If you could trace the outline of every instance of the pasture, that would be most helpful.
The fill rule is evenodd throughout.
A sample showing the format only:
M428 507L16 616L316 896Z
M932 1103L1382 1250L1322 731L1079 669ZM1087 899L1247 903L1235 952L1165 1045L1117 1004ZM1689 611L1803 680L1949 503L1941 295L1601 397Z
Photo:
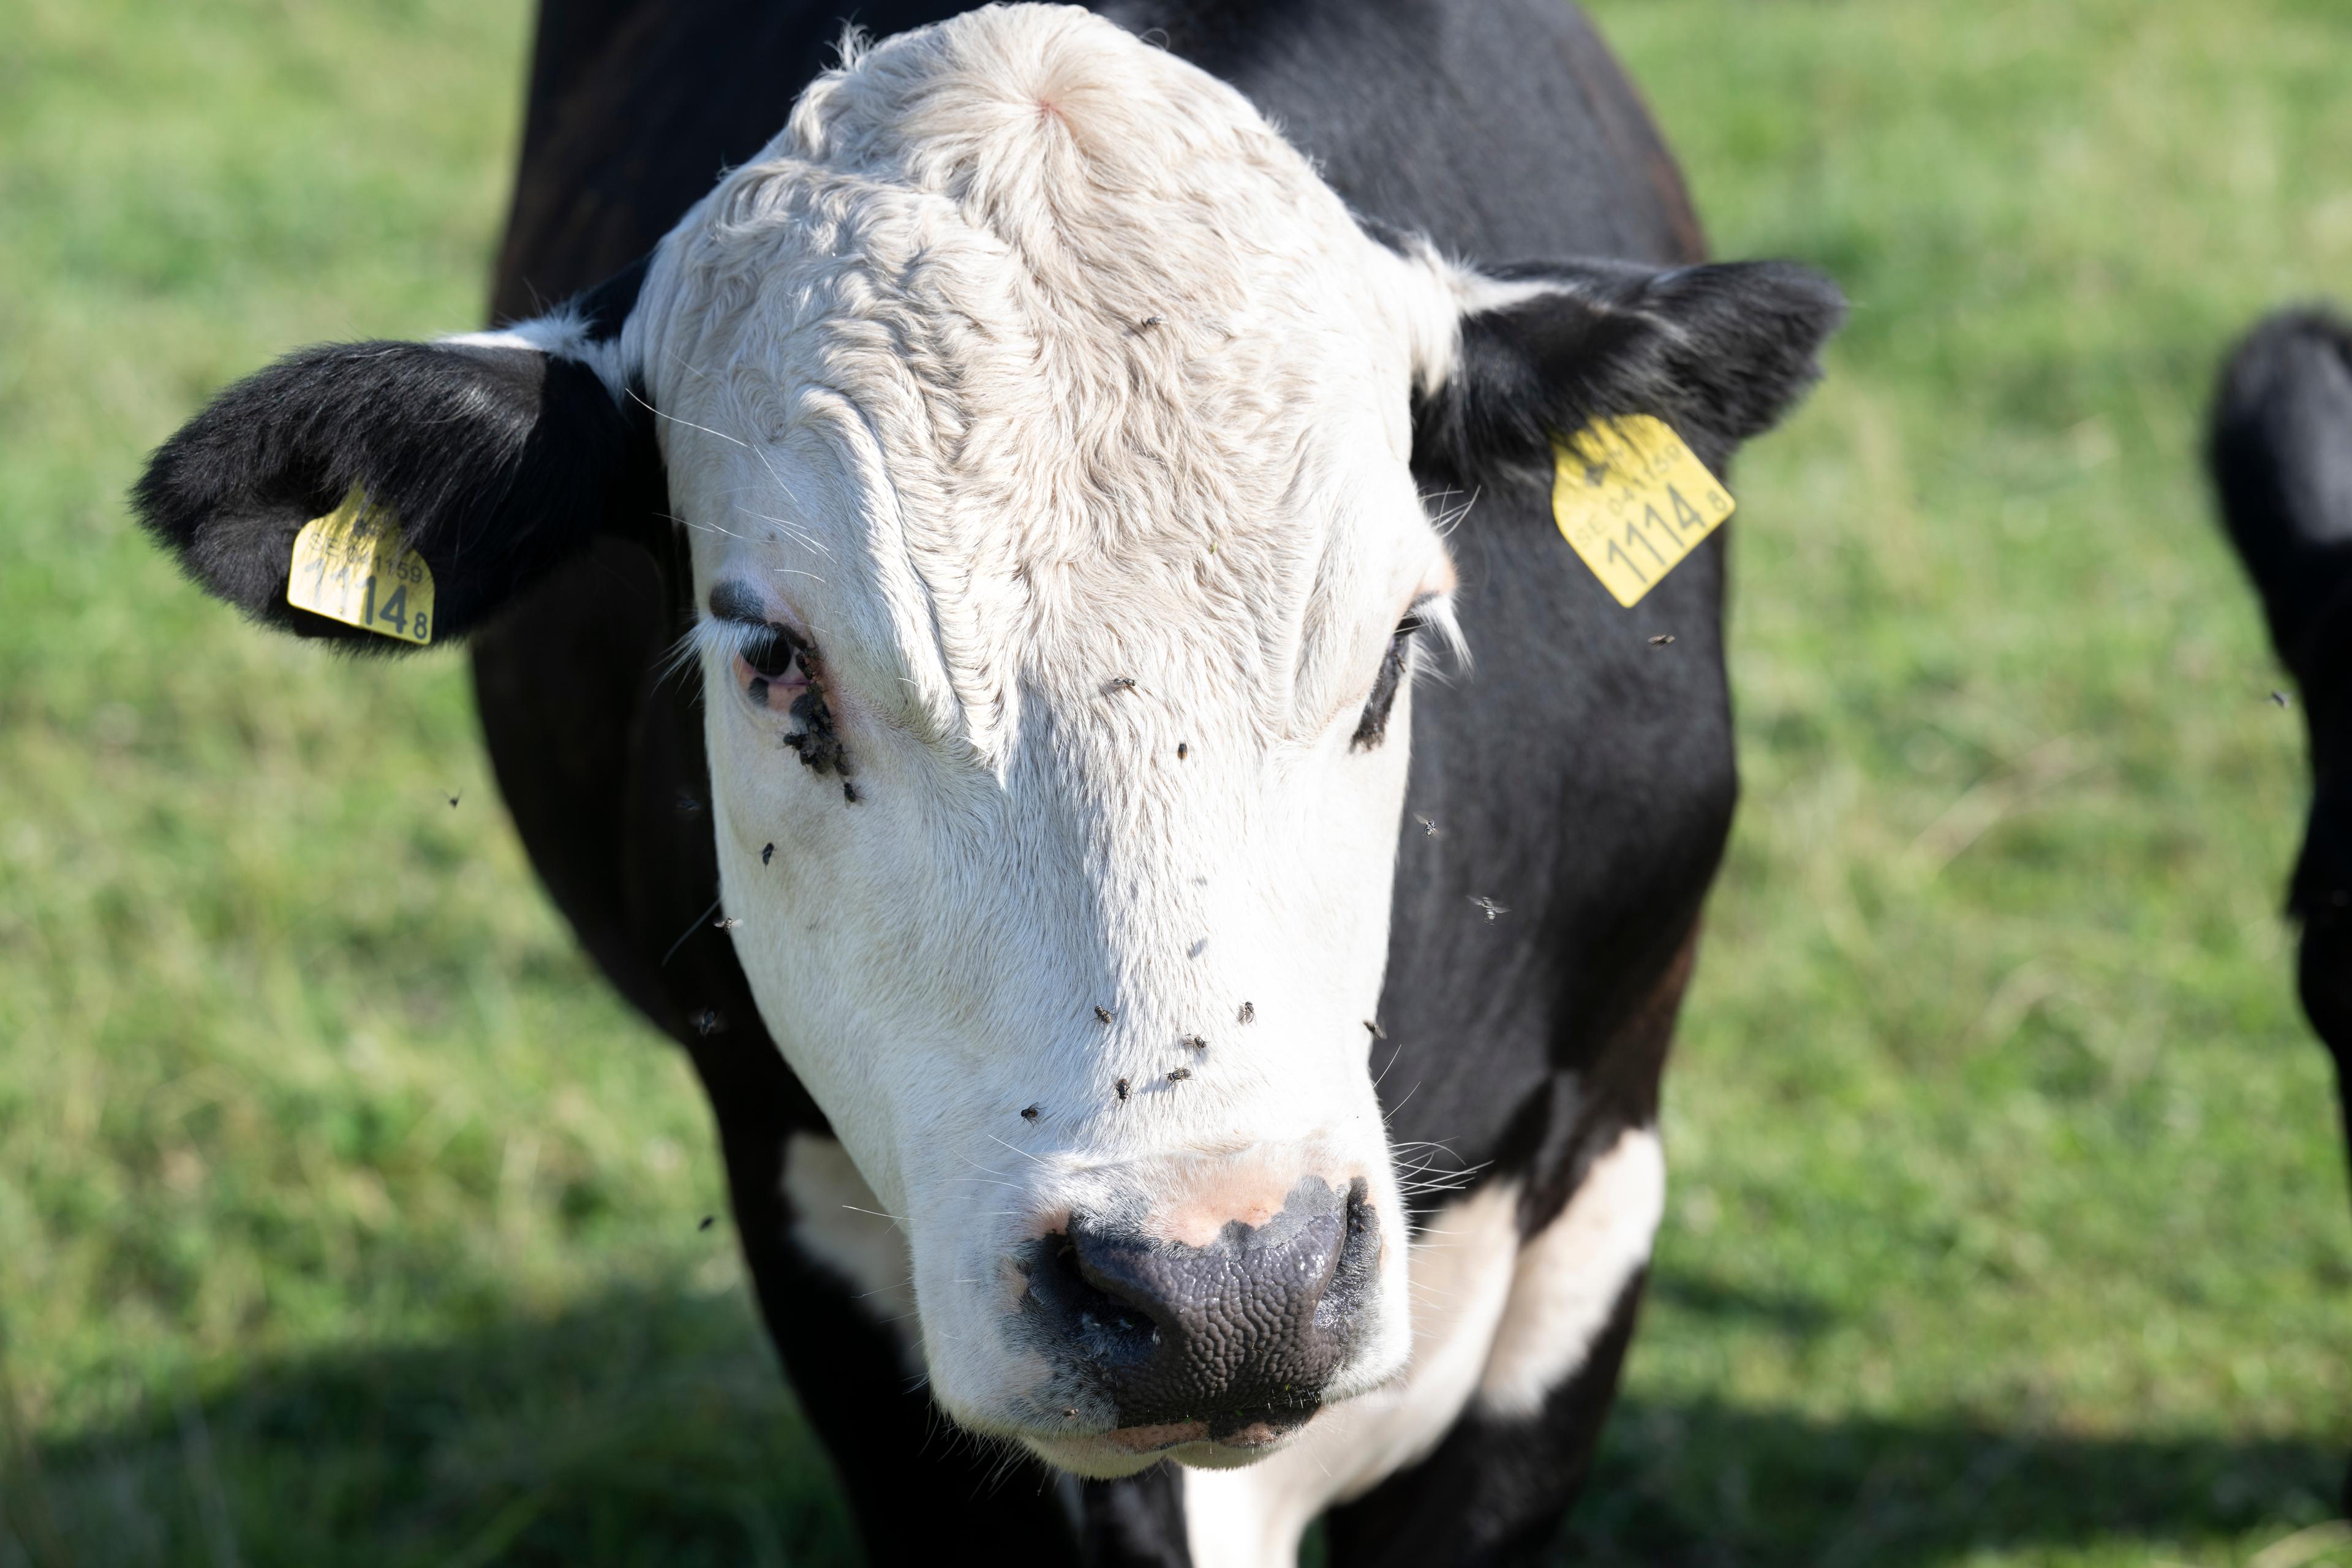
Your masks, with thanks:
M1721 254L1786 254L1826 268L1856 302L1822 388L1737 472L1731 651L1747 791L1667 1090L1671 1206L1624 1395L1561 1563L1969 1567L2352 1563L2352 1532L2325 1527L2352 1442L2352 1217L2326 1059L2294 1006L2280 894L2302 810L2300 731L2195 467L2202 405L2226 342L2264 308L2352 286L2352 13L2328 0L1596 0L1591 8L1667 128ZM142 456L216 386L302 342L457 331L477 323L512 163L529 22L525 0L6 0L0 27L0 1566L847 1563L847 1530L748 1306L700 1100L682 1063L605 992L535 886L486 773L462 658L355 661L261 636L186 586L129 523L121 496Z

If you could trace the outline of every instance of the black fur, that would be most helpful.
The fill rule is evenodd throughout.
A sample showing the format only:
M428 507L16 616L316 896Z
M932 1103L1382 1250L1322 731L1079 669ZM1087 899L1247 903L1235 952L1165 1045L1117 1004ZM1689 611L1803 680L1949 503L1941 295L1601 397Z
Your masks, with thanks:
M659 503L659 466L646 420L630 414L585 364L525 349L382 342L308 348L230 387L154 454L132 497L142 523L203 587L263 623L300 635L341 639L373 652L413 647L293 607L286 600L294 538L307 521L333 510L355 483L393 513L434 574L437 641L467 635L608 529L639 526L648 497Z
M2341 1124L2352 1151L2352 324L2324 310L2282 311L2259 325L2235 350L2222 374L2211 420L2207 453L2227 529L2262 598L2275 646L2301 691L2313 773L2313 796L2304 844L2290 884L2289 910L2302 923L2297 981L2306 1015L2335 1058ZM2352 1514L2352 1472L2347 1472L2341 1505Z
M1183 1514L1181 1476L1164 1461L1135 1476L1113 1482L1087 1481L1081 1484L1083 1563L1089 1568L1195 1568L1189 1549ZM1025 1546L1019 1555L1025 1566L1029 1557Z
M581 320L584 337L591 342L607 342L618 337L639 296L653 258L650 251L570 301L569 310Z
M1498 1418L1473 1407L1452 1428L1431 1455L1327 1515L1328 1561L1331 1568L1529 1568L1554 1559L1549 1549L1562 1514L1586 1480L1634 1331L1647 1275L1645 1268L1626 1283L1582 1365L1528 1418ZM1444 1508L1430 1507L1433 1497L1446 1500Z
M1415 463L1474 481L1509 468L1549 468L1551 440L1573 433L1596 417L1643 414L1665 419L1703 458L1718 469L1733 447L1771 427L1819 375L1816 351L1843 319L1844 303L1833 283L1807 268L1776 261L1659 268L1622 262L1584 261L1502 268L1495 275L1517 281L1559 284L1559 290L1464 319L1456 372L1416 410Z
M2228 531L2261 595L2280 656L2300 675L2308 659L2305 644L2315 625L2352 579L2352 326L2321 309L2284 311L2260 324L2231 355L2216 398L2208 454Z

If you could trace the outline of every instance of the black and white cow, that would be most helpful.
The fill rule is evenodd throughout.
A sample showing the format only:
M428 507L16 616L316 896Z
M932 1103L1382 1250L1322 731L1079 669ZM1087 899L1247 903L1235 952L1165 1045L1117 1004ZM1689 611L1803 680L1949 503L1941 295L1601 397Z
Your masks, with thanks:
M2300 688L2315 786L2305 841L2290 886L2289 910L2301 925L2299 990L2308 1017L2335 1058L2343 1128L2352 1150L2352 324L2322 310L2282 311L2259 325L2237 347L2222 374L2207 452L2229 532L2262 598L2276 650ZM2342 1506L2352 1514L2352 1473L2347 1474Z
M1550 0L1130 0L1101 8L861 6L886 42L833 48L832 8L748 1L549 0L499 298L501 331L307 349L228 390L156 454L135 499L146 524L205 587L282 630L394 647L287 603L296 532L356 486L394 514L436 579L438 637L472 637L484 727L518 826L556 900L619 988L690 1050L717 1114L745 1251L771 1330L877 1560L917 1562L1001 1541L1035 1562L1280 1564L1323 1514L1335 1563L1494 1563L1540 1548L1580 1479L1615 1384L1664 1197L1657 1085L1736 791L1720 635L1722 542L1712 537L1629 612L1567 548L1548 513L1555 439L1603 415L1662 417L1717 471L1803 390L1842 303L1826 281L1787 264L1709 266L1671 157L1587 24ZM983 1440L940 1441L932 1408Z

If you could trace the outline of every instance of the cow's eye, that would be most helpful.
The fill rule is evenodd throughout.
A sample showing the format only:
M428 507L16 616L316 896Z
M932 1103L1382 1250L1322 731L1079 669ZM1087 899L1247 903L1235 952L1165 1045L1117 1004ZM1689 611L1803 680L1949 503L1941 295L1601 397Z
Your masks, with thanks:
M783 678L798 664L805 645L787 628L771 623L746 640L742 652L746 663L760 674L772 679Z
M827 687L825 667L815 647L783 625L764 623L746 629L738 644L733 666L738 687L751 703L785 716L787 729L781 738L783 747L796 753L803 763L819 773L839 775L845 798L854 803L862 798L850 775L855 770L835 723Z
M770 622L746 633L739 644L735 661L738 684L755 705L787 710L799 693L810 685L814 660L812 647L788 628Z
M1426 624L1418 613L1408 612L1393 630L1350 745L1350 750L1369 750L1378 747L1384 741L1387 723L1400 685L1408 668L1412 640Z

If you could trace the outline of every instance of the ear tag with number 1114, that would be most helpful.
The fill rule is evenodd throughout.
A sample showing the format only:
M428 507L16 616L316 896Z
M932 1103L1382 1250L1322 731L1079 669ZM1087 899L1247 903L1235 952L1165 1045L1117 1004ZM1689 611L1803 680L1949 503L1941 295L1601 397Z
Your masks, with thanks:
M420 646L431 642L435 589L430 570L417 552L406 546L394 514L371 500L356 484L334 511L307 522L295 540L287 597L289 604L345 624Z
M1598 419L1568 439L1555 442L1554 516L1560 532L1622 606L1631 607L1734 510L1734 500L1667 425L1650 416Z

